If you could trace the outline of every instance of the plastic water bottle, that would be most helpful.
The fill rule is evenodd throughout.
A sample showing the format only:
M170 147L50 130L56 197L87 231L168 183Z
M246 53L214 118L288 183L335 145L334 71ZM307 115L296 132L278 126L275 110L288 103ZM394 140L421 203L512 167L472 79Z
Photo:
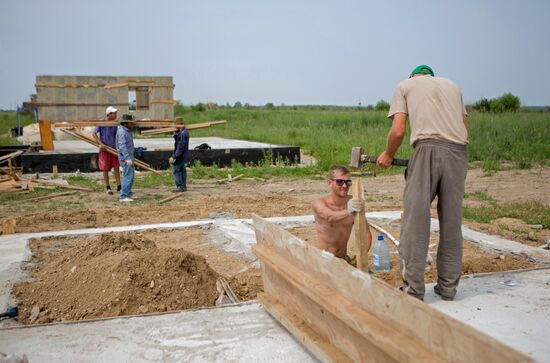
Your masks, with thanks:
M375 242L373 249L373 263L375 272L389 272L391 268L390 261L390 251L388 246L384 240L383 235L379 234L377 239Z

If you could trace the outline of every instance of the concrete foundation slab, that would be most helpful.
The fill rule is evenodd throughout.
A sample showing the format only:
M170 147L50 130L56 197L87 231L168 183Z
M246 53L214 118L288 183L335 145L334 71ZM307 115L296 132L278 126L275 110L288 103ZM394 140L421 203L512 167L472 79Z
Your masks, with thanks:
M243 164L257 164L264 160L267 156L271 156L273 161L281 160L291 164L300 163L300 148L298 147L257 142L213 137L206 137L202 138L190 138L190 147L189 156L191 165L198 160L204 166L215 165L222 167L231 165L234 160ZM59 172L73 172L77 170L84 172L93 172L98 170L98 152L96 147L79 140L60 140L54 142L55 151L47 152L27 152L21 156L21 165L24 173L32 173L36 172L45 173L51 172L53 165L57 166ZM173 153L174 142L172 138L156 138L152 139L134 139L136 149L142 147L147 149L139 158L156 169L169 169L168 159ZM206 143L212 148L207 150L194 150L194 146Z
M15 354L26 354L30 362L215 362L290 362L303 363L316 361L305 349L256 302L233 306L148 316L107 319L79 323L55 324L31 327L13 328L0 330L0 351Z
M475 328L488 334L512 347L529 355L541 362L550 362L550 346L549 342L550 332L550 268L531 271L498 273L477 277L461 279L457 295L454 301L450 302L441 300L433 291L433 284L428 285L426 289L425 302L437 309Z
M89 322L15 328L4 328L10 324L0 324L0 351L7 353L26 353L32 361L99 361L132 361L142 362L155 361L228 361L257 360L261 362L282 361L309 361L313 359L255 302L235 307L219 308L151 316L126 317ZM542 362L550 362L550 347L547 343L550 332L550 269L540 269L535 271L498 273L462 278L455 302L443 302L434 294L431 285L427 286L426 303L494 337ZM250 219L207 219L186 222L20 234L0 236L0 310L4 310L10 300L11 285L21 277L20 263L30 256L27 245L30 238L154 229L173 229L209 224L229 242L220 246L231 253L236 253L255 261L250 247L256 242ZM527 246L495 236L489 236L463 227L464 236L483 247L509 253L527 252L543 262L548 261L548 251ZM311 225L313 216L271 217L267 219L286 228ZM374 223L391 223L400 219L401 211L367 212L367 218ZM432 230L438 231L437 221L432 219Z
M189 149L194 149L194 147L206 142L212 149L245 149L262 148L281 147L285 145L279 145L260 142L240 140L236 139L230 139L218 137L190 137L189 142ZM55 140L54 147L56 152L65 153L90 153L97 152L97 148L80 140ZM135 147L145 147L148 151L167 150L173 150L175 140L171 137L163 138L150 138L146 139L134 138Z

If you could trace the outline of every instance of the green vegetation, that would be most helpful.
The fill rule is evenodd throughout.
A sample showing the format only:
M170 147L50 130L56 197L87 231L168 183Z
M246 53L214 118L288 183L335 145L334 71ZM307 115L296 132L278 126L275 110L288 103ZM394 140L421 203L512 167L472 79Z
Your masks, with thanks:
M485 191L474 191L476 192L469 193L465 193L464 198L469 199L474 199L482 201L490 201L492 202L496 200Z
M349 164L351 146L362 146L368 154L379 154L385 147L387 133L391 125L384 111L368 111L364 109L323 106L294 106L278 107L269 111L264 108L229 108L221 107L196 113L188 107L182 106L178 115L183 117L185 123L192 123L224 119L228 120L227 124L205 129L191 131L193 136L215 136L300 146L303 152L316 158L318 162L317 173L326 170L331 163ZM469 159L472 165L480 166L488 173L500 170L505 162L517 168L526 169L538 164L546 165L550 159L550 113L521 112L500 114L472 112L469 121L470 134ZM411 153L407 135L396 157L409 158ZM392 168L395 172L399 168Z
M485 172L499 170L503 162L510 161L514 163L517 168L523 169L528 168L535 164L547 165L550 157L550 113L526 113L520 112L503 114L473 113L469 119L470 135L470 142L468 149L470 161L480 161Z
M391 122L385 117L386 113L382 111L359 111L352 109L342 109L328 108L323 111L319 109L301 109L295 110L290 106L273 110L237 108L225 109L221 108L202 112L196 112L187 109L177 116L182 116L185 123L192 123L225 119L229 122L225 125L220 125L206 129L192 130L192 136L216 136L273 143L278 144L300 146L303 152L316 158L318 162L317 170L311 168L310 172L316 173L320 170L325 170L333 163L348 164L352 146L363 146L367 154L378 154L384 149L387 135ZM398 153L398 157L407 157L410 153L410 148L406 141Z
M473 220L480 223L491 223L493 220L506 217L520 219L529 224L541 224L545 228L550 228L550 207L539 202L512 202L502 203L492 202L488 205L479 207L463 207L463 217L469 220Z
M259 177L282 176L311 176L323 172L333 163L349 164L351 146L362 146L369 155L379 154L385 147L386 139L391 123L386 117L387 112L373 110L388 105L381 99L371 111L364 107L310 106L275 106L271 103L260 107L236 102L234 106L220 106L210 103L187 106L178 102L175 106L175 115L183 117L184 123L194 123L212 120L228 120L227 124L191 131L192 136L215 136L299 146L303 152L314 157L318 163L316 167L293 168L267 167L264 162L257 170L241 166L245 175L252 173ZM469 118L470 142L468 148L470 165L483 168L488 175L501 169L506 165L521 169L528 169L537 165L547 165L550 157L550 112L523 111L512 113L487 113L472 111ZM0 145L17 144L16 140L8 136L9 129L16 126L15 112L1 112L0 117ZM411 152L407 135L396 157L409 159ZM33 114L28 112L22 117L23 125L33 123ZM197 170L193 176L211 173L221 176L225 171L214 170L206 172ZM402 172L401 168L394 167L382 173Z
M72 185L88 188L90 188L96 190L101 190L101 184L97 181L96 180L85 175L79 175L77 176L70 176L66 178L67 182Z
M18 145L20 143L15 138L11 137L11 129L17 127L17 121L16 112L12 111L0 111L0 146L14 145ZM29 111L21 111L21 128L34 122L34 116L33 112Z
M374 110L379 111L388 111L390 108L390 104L384 100L379 100L374 107Z
M515 96L510 93L505 93L499 97L491 99L483 98L479 100L473 105L470 107L475 110L481 112L503 113L506 112L515 112L519 111L521 104L519 97Z

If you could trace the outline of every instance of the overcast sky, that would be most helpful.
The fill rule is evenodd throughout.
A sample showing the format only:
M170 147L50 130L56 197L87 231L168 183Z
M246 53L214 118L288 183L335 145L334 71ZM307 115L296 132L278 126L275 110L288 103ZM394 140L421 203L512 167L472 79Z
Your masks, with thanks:
M156 1L3 0L0 4L0 108L14 108L34 92L35 75L172 75L176 85L174 97L186 104L200 102L266 104L323 104L342 105L373 104L382 99L389 100L397 83L406 77L416 65L424 63L433 67L436 75L452 79L462 88L467 104L483 97L495 97L509 91L520 97L523 105L550 105L550 0L375 1L286 1L246 0Z

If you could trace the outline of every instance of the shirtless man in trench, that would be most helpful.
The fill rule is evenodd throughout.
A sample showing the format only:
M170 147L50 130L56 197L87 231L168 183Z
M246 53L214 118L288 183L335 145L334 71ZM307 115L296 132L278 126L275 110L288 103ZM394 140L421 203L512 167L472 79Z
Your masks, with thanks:
M364 204L361 200L353 199L348 193L352 183L349 170L345 167L340 165L334 165L329 168L328 174L327 185L330 190L329 194L312 202L317 234L317 241L316 245L319 249L328 251L337 257L345 259L349 262L349 258L347 255L347 243L351 233L354 222L354 214L359 212L364 213ZM372 238L368 224L366 233L368 248L370 249Z

